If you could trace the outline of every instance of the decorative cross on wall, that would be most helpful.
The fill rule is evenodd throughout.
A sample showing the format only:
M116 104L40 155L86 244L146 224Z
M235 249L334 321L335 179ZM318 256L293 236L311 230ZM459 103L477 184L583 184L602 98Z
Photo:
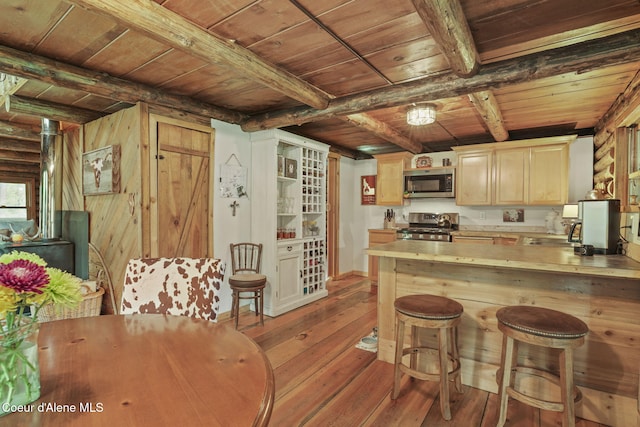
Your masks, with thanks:
M238 201L234 201L233 203L229 205L232 209L232 216L236 217L236 208L240 205L236 202Z

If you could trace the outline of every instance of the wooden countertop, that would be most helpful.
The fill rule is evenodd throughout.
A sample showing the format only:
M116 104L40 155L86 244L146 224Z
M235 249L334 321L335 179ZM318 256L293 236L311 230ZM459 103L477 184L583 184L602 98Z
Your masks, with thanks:
M525 270L532 270L580 275L627 278L640 279L640 263L633 260L623 255L605 255L581 256L574 254L573 248L541 246L523 246L484 245L471 243L459 244L454 244L446 242L432 242L413 240L399 240L394 242L379 245L366 249L367 254L375 256L429 261L467 265L494 267Z

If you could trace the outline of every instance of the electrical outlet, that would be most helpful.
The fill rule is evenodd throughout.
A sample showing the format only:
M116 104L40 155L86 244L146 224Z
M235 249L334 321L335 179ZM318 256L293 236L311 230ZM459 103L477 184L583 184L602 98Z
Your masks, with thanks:
M482 220L486 220L486 212L484 211L480 211L479 214L479 219Z
M633 213L635 214L630 214L628 217L629 222L631 226L631 234L630 238L627 238L628 241L638 244L640 244L639 228L640 216L639 214Z

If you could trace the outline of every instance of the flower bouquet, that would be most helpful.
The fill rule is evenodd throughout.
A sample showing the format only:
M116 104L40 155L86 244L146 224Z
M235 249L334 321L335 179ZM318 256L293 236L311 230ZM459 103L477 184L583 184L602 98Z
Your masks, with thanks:
M0 256L0 416L12 411L12 406L29 404L40 397L40 387L37 338L38 330L38 311L46 304L50 303L66 306L76 306L82 299L80 291L81 279L56 268L48 267L45 261L38 255L19 251L14 251Z

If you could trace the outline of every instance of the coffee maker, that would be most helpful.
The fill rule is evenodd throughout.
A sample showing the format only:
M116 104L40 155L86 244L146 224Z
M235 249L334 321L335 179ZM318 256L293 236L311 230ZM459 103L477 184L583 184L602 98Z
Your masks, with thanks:
M618 251L618 244L620 233L620 200L616 199L608 199L604 200L582 200L578 201L578 219L572 226L569 233L568 241L580 243L584 246L593 246L593 250L595 254L616 254Z

